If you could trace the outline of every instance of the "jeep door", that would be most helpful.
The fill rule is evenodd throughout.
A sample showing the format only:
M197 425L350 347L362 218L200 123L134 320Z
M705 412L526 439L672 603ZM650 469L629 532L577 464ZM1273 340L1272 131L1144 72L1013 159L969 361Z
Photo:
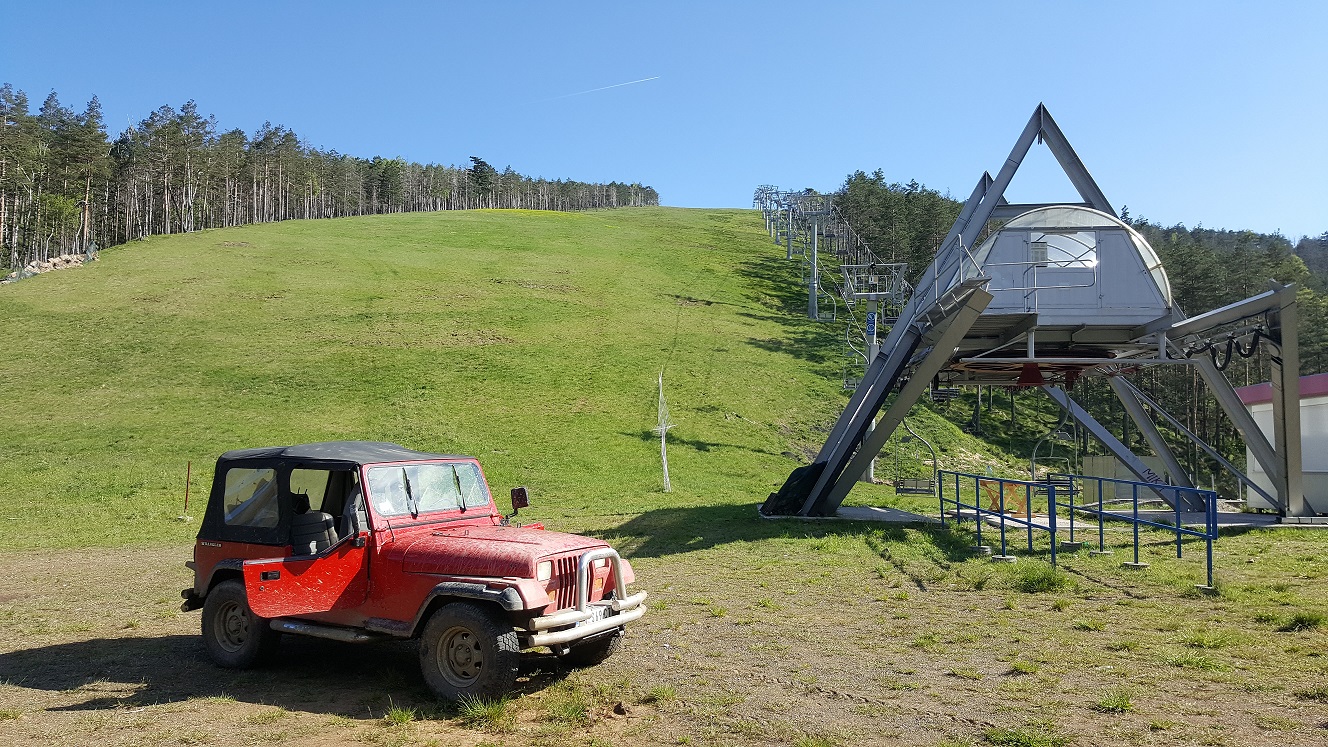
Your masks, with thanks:
M328 522L331 530L325 538L293 548L295 553L287 557L246 561L243 565L243 576L250 607L257 615L267 618L305 615L357 608L365 601L369 588L369 555L366 547L368 534L362 520L363 511L358 476L354 471L319 469L301 466L282 474L287 499L282 502L283 518L282 527L299 523L318 528L320 521Z

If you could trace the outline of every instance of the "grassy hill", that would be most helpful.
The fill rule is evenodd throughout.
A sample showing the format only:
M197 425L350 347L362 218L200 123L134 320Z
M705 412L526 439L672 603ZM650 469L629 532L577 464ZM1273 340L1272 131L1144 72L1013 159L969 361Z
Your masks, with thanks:
M197 525L182 521L186 463L193 462L191 515L199 515L216 455L230 448L336 439L390 440L423 450L475 454L484 462L496 494L517 483L531 486L537 516L580 530L663 506L752 505L779 486L800 457L820 446L822 430L841 410L839 326L806 321L795 266L785 261L749 211L640 209L585 213L474 211L289 222L154 238L104 252L102 261L81 270L51 273L0 289L1 348L0 495L8 527L0 546L92 546L187 540ZM662 494L656 425L656 378L661 370L676 427L670 434L673 494Z
M909 744L1317 744L1328 715L1321 654L1328 642L1327 532L1272 530L1224 535L1215 548L1219 593L1201 596L1203 546L1190 543L1182 560L1165 531L1144 532L1145 571L1122 571L1132 533L1108 531L1115 556L1062 552L1058 570L1036 556L998 565L974 553L969 530L758 519L753 508L817 447L842 405L839 325L807 322L796 267L769 243L754 212L646 209L588 213L457 212L282 223L153 239L106 251L101 262L0 287L0 549L0 743L240 745L317 738L329 743L470 744L484 737L521 745L639 744L846 745L884 740ZM258 674L204 665L194 615L177 612L195 521L182 521L186 462L194 462L192 515L199 517L216 455L229 448L343 438L378 439L481 457L496 492L525 483L535 496L529 515L555 528L598 533L630 556L652 607L610 662L576 674L541 668L486 720L440 708L418 678L413 649L291 640L280 663ZM943 468L978 469L1007 457L946 420L967 420L973 400L917 409L910 421L940 448ZM1050 424L1032 396L1019 395L1012 429L1003 393L982 421L997 445L1017 453ZM661 493L655 386L661 369L674 422L668 447L674 493ZM850 501L900 504L884 486L858 486Z

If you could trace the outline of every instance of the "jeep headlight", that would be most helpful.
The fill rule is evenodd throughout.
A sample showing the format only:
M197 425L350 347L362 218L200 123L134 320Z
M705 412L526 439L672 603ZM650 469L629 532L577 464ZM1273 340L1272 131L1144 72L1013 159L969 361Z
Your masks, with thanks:
M552 561L547 560L545 561L541 561L537 564L536 575L537 581L548 581L552 575Z

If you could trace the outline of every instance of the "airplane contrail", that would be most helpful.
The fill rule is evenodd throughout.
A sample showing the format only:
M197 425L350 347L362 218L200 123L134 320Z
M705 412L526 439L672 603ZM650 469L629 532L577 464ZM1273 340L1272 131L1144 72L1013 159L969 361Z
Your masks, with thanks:
M662 76L654 76L646 78L620 83L568 94L557 96L542 101L549 101L572 97L586 94L610 89L649 81L658 79Z

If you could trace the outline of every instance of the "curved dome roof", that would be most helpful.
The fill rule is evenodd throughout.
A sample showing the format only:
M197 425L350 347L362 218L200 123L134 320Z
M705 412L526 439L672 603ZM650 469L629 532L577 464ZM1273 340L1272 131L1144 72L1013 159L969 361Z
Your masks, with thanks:
M1145 238L1130 226L1111 214L1083 206L1059 205L1034 209L1009 220L1001 229L990 236L973 255L978 265L984 265L998 235L1006 229L1041 229L1062 230L1118 228L1126 234L1168 304L1172 304L1172 296L1167 276L1160 259Z

